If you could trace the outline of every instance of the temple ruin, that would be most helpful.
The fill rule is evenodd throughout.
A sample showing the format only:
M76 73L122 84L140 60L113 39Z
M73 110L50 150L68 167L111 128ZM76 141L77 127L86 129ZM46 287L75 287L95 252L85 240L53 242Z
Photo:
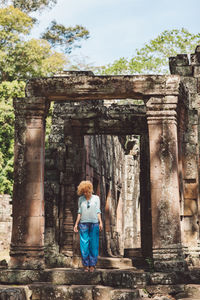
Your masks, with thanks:
M100 256L106 258L128 258L137 263L152 262L154 272L183 272L192 266L199 267L200 250L199 231L199 155L200 69L200 46L196 47L195 53L188 57L185 53L169 59L171 75L137 75L115 76L97 76L90 72L67 71L53 77L31 79L26 84L26 98L15 99L14 106L16 119L15 126L15 146L13 212L13 220L9 267L13 270L33 270L58 267L78 267L80 263L79 240L73 229L77 211L77 201L76 188L81 180L89 179L93 182L94 190L100 197L104 229L100 237ZM51 102L55 102L48 145L45 150L45 121Z

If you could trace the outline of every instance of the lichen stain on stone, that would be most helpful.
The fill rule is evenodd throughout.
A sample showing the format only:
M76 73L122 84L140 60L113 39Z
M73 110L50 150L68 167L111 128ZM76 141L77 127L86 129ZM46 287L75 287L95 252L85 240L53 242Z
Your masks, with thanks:
M170 178L170 174L176 171L177 170L177 166L176 147L177 147L176 144L175 140L170 136L170 132L165 129L165 131L161 136L160 134L160 138L157 142L158 150L158 154L160 159L161 165L161 171L164 176L165 174L165 179Z

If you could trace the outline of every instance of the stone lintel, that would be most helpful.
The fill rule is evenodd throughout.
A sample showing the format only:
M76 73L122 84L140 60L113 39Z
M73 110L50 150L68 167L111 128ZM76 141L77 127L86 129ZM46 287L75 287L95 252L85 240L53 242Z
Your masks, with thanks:
M147 126L145 112L146 114L146 109L143 105L142 107L138 106L136 107L120 105L120 107L111 106L111 107L102 106L94 108L84 106L83 108L77 109L77 107L69 112L69 119L65 121L64 132L65 130L65 135L72 135L88 134L86 135L95 134L111 134L115 135L122 134L139 134L147 132Z
M81 105L71 107L66 111L64 111L63 116L66 119L69 115L69 118L74 120L93 119L99 118L120 120L123 118L144 117L145 117L146 113L146 109L145 105L134 105L130 104L124 105L120 105L112 104L111 106L101 105L96 106L90 105L89 106L87 102L87 105ZM92 104L91 101L90 104Z
M75 101L82 100L112 99L124 99L128 98L135 99L144 99L154 95L178 95L179 91L180 77L176 75L128 75L124 76L118 75L120 76L67 76L32 79L27 82L26 89L26 97L35 97L39 96L48 98L50 100L60 101L71 100Z
M142 118L137 118L130 120L104 120L106 119L98 120L70 120L65 122L65 135L84 135L103 134L118 135L119 133L122 134L137 134L139 135L143 133L146 133L148 129L147 126L146 120L143 116Z

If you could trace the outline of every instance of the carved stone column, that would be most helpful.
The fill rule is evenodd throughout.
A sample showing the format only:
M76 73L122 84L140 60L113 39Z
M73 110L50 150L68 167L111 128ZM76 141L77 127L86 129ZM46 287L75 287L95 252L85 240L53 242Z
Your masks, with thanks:
M174 96L168 96L161 98L151 98L147 103L147 115L149 132L150 154L150 172L152 215L152 241L154 265L155 269L160 271L173 269L174 270L184 268L185 264L183 257L181 241L180 214L178 170L178 150L177 131L176 110L178 102L178 98Z
M16 118L15 123L15 135L14 170L13 214L13 224L10 253L11 258L10 265L12 268L33 269L44 267L44 147L45 127L44 122L48 107L44 98L35 98L15 99L14 104L15 114Z

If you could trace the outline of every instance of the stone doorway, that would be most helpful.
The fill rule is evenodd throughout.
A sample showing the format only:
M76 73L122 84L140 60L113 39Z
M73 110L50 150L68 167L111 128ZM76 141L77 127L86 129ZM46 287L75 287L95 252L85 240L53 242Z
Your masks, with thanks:
M48 249L54 240L56 247L63 254L69 257L80 255L77 237L73 232L73 226L76 217L77 203L76 187L81 180L88 179L93 182L95 192L100 195L104 222L104 231L100 239L100 252L101 256L124 257L124 252L133 259L133 252L141 255L141 233L143 234L142 239L143 248L142 252L151 255L151 219L147 214L151 210L146 206L151 204L147 199L150 194L147 187L149 182L148 133L147 124L145 116L146 110L144 105L130 104L130 99L127 105L121 104L119 110L117 105L100 101L83 103L75 103L55 104L53 119L53 130L50 136L50 147L48 157L48 161L53 158L53 153L57 152L55 161L64 161L46 171L49 177L46 181L47 186L52 184L60 186L60 193L54 207L47 201L53 197L46 190L45 197L46 207L48 214L46 218L48 223L49 214L55 225L59 218L57 232L60 239L56 239L54 226L48 225L46 230L49 234L47 241ZM140 194L139 181L144 185ZM140 167L139 151L143 158ZM62 182L55 180L55 171L57 178L62 178ZM143 134L140 138L132 133ZM144 217L140 218L140 207ZM58 140L54 146L54 140ZM140 224L141 218L144 223ZM142 180L138 180L141 175ZM144 228L149 228L146 232Z
M74 101L92 101L104 99L142 99L145 104L145 122L141 122L141 126L145 127L141 134L141 128L137 133L138 119L129 106L128 117L125 119L127 127L124 134L136 134L142 135L141 142L143 153L148 153L141 161L141 180L145 182L141 187L141 195L146 195L141 201L141 223L148 223L141 228L142 246L144 256L151 250L155 265L158 270L162 267L180 268L184 267L184 259L181 232L180 187L180 172L181 158L178 146L178 135L177 126L181 123L177 117L177 112L182 109L180 116L184 117L186 110L185 100L188 96L178 76L95 76L90 73L68 73L64 76L31 80L26 87L27 99L19 99L15 100L16 126L15 165L15 178L13 208L13 229L11 247L11 266L19 268L38 268L44 264L44 239L51 240L52 234L57 237L59 221L67 219L68 227L73 225L70 206L65 209L65 215L56 220L50 217L48 222L47 213L44 219L44 123L50 101L65 102L69 100ZM65 132L66 137L73 132L73 144L82 145L83 135L92 134L91 128L95 128L99 134L122 132L124 127L118 130L123 118L109 127L108 118L98 118L99 122L91 127L86 117L81 119L71 120L65 123L65 128L70 128L70 133ZM55 156L62 150L62 146L66 148L65 142L60 145L58 140L54 140ZM58 185L50 184L55 202L60 192ZM71 168L63 169L62 158L58 163L58 167L70 176ZM65 244L67 249L71 246L72 237L68 233ZM74 186L67 189L70 204L70 193L75 192ZM152 233L152 244L146 242L150 232ZM66 178L61 176L59 180L65 182ZM44 221L46 221L46 229L44 238ZM113 114L117 115L114 109L111 115L113 120ZM120 108L116 106L118 116ZM150 219L152 227L148 225ZM97 110L97 114L102 113ZM55 171L55 179L57 175Z

